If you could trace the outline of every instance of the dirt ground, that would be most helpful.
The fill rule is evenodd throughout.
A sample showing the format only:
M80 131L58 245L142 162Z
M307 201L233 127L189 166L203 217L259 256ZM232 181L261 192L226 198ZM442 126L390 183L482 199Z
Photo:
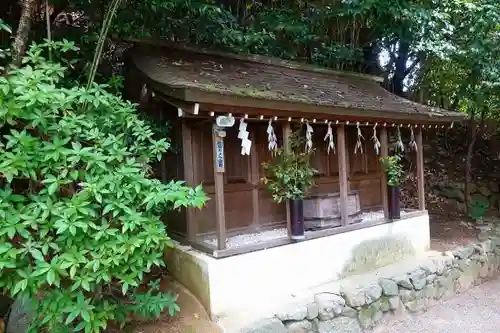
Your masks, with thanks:
M459 246L468 244L474 241L477 236L477 231L472 224L465 219L448 219L435 215L431 215L431 221L430 225L431 231L431 249L439 251L446 251L453 250Z
M461 213L457 211L456 207L446 202L429 202L427 207L430 218L431 250L442 251L446 251L453 250L459 246L469 244L477 239L478 230L475 227L475 223Z
M165 313L158 319L153 322L145 323L137 323L126 328L126 332L141 333L222 333L221 329L211 322L207 313L200 303L188 290L178 283L170 281L165 281L162 285L162 289L168 290L179 295L178 304L181 310L178 314L172 317Z

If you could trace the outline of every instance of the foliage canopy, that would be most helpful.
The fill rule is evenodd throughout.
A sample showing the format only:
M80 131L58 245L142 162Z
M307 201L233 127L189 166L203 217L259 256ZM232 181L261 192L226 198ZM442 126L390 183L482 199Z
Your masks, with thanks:
M256 53L306 62L335 69L359 71L384 76L386 89L421 102L467 112L496 108L497 87L500 80L498 69L498 20L500 16L500 3L494 0L337 0L323 1L295 0L291 1L251 0L234 1L226 0L129 0L122 2L112 26L113 41L137 38L160 38L182 43L186 42L233 51ZM83 71L93 53L103 18L111 5L111 0L84 1L80 0L49 1L53 9L54 38L63 37L77 41L82 50L80 61L75 66L76 74ZM112 68L117 68L120 44L108 43L106 61L100 69L101 73L109 77ZM15 27L18 19L15 8L17 1L6 0L0 6L6 6L4 12L14 13L6 18ZM38 37L45 26L43 17L33 20L37 23L33 29Z
M108 92L106 86L95 84L88 89L66 82L64 65L44 59L44 49L48 47L61 52L75 49L73 42L64 41L33 44L21 68L9 68L0 80L0 288L14 297L26 297L37 300L32 330L58 333L78 331L87 332L101 332L113 319L123 324L131 313L144 317L158 316L165 308L172 315L179 310L174 295L160 292L153 280L147 288L140 288L146 275L155 268L164 266L163 258L164 248L172 245L160 216L165 211L189 206L202 207L207 199L200 186L192 189L179 180L164 184L151 177L150 162L161 157L169 147L167 139L154 139L152 129L137 116L135 106Z

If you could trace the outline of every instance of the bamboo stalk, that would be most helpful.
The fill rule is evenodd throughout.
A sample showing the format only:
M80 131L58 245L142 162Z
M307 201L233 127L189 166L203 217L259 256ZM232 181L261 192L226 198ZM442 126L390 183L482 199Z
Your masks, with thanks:
M49 9L49 5L48 0L45 0L45 10L46 22L47 38L49 42L49 46L48 50L49 54L49 61L52 61L52 45L50 45L52 41L51 26L50 16Z
M111 25L112 20L118 8L122 1L123 0L113 0L105 16L96 48L90 70L87 85L87 89L91 89L90 88L94 82L97 71L103 50L104 44L108 34L109 28Z

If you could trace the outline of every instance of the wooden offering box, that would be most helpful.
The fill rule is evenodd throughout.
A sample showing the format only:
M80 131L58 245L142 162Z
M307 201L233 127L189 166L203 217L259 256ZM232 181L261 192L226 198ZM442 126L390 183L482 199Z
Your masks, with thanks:
M336 227L341 225L340 193L328 193L326 194L315 194L310 196L304 200L304 223L306 229L315 229L329 227ZM358 191L353 191L348 194L347 207L348 205L348 215L350 219L361 212L359 194Z

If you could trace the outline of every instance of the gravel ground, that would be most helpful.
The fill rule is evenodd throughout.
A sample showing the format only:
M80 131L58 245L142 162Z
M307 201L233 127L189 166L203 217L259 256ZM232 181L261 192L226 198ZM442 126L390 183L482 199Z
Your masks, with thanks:
M474 288L463 294L459 295L455 298L441 303L430 309L426 313L408 318L402 321L393 323L388 325L387 329L382 329L377 332L383 333L481 333L496 333L500 332L500 280L485 283Z
M288 236L287 229L285 228L277 228L279 229L268 230L260 232L250 233L232 236L227 238L226 244L227 248L236 248L245 245L249 245L272 240L280 238L284 238ZM217 244L217 238L205 239L204 242L214 246L218 245Z
M277 229L263 231L259 232L249 233L231 236L227 238L226 244L227 248L237 248L245 245L249 245L272 240L287 237L287 228L275 228ZM363 212L355 218L361 222L365 222L382 219L384 218L384 213L382 209L378 211L373 211ZM217 245L217 238L209 238L204 240L204 242L213 246ZM409 212L401 211L402 217Z

